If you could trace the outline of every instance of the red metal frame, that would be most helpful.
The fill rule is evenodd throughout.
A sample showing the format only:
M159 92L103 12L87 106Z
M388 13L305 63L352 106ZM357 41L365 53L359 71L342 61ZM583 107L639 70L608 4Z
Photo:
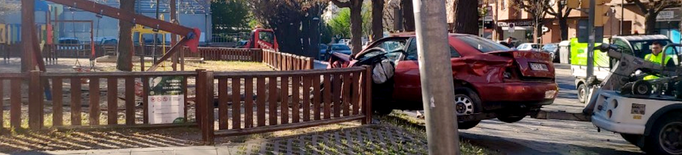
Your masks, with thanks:
M156 62L154 64L148 71L152 71L157 68L156 66L170 57L170 56L175 54L181 48L175 48L186 44L192 52L196 52L198 45L201 32L198 28L190 28L157 19L152 18L142 15L140 15L130 12L121 11L120 9L87 0L46 0L54 3L79 9L89 12L95 13L124 21L149 27L183 36L182 40L175 45L160 59Z

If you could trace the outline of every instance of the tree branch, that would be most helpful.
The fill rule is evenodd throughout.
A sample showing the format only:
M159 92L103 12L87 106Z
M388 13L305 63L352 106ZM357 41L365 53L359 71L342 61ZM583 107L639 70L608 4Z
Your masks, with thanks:
M629 3L633 3L634 2L644 14L648 14L649 12L649 10L648 10L646 5L641 2L641 0L625 0Z
M676 7L676 6L679 7L680 5L680 1L676 0L672 0L670 1L659 1L656 3L654 4L657 4L654 9L654 13L657 14L661 11L662 11L667 8Z
M333 4L341 8L351 7L349 6L351 6L350 1L345 2L341 2L338 0L332 0L330 1L334 3Z
M570 8L566 9L566 13L565 11L563 18L568 18L568 15L569 17L571 10L572 12L572 8Z

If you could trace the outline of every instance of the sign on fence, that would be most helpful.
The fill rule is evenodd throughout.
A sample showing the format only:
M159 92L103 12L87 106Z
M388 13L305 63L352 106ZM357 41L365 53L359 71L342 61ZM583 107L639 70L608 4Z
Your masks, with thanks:
M8 35L7 34L6 26L4 24L0 24L0 44L8 43L7 38Z
M182 88L182 82L185 78L182 76L159 76L157 77L151 77L149 82L150 86L148 99L149 119L149 124L163 124L179 122L183 122L184 118L184 94L184 88Z

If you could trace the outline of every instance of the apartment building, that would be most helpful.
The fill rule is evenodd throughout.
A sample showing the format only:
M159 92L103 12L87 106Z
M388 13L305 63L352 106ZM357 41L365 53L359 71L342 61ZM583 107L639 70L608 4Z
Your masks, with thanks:
M520 8L511 4L511 0L496 0L487 5L492 10L493 16L498 16L496 21L497 29L490 29L498 40L509 37L515 38L520 42L532 42L533 34L533 25L536 23L531 19L531 15ZM608 19L607 23L603 27L603 33L605 38L616 35L644 34L646 25L644 15L640 9L633 4L629 4L625 1L614 0L608 4L612 8L606 15ZM670 38L675 42L680 42L680 22L682 19L682 8L669 8L661 12L657 19L656 30L655 34L664 34ZM541 43L554 43L562 41L559 22L554 16L547 14L540 24L542 25L542 30ZM578 36L581 33L587 33L579 29L585 28L588 17L588 13L577 10L572 10L567 18L569 38ZM510 32L510 25L514 25L512 29Z

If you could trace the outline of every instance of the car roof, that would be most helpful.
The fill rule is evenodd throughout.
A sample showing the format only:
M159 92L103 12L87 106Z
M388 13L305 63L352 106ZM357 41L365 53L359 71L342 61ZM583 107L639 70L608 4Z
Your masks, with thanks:
M416 36L416 33L414 32L400 32L396 33L393 33L389 34L389 37L412 37ZM448 36L456 36L471 35L469 34L453 33L448 33Z

